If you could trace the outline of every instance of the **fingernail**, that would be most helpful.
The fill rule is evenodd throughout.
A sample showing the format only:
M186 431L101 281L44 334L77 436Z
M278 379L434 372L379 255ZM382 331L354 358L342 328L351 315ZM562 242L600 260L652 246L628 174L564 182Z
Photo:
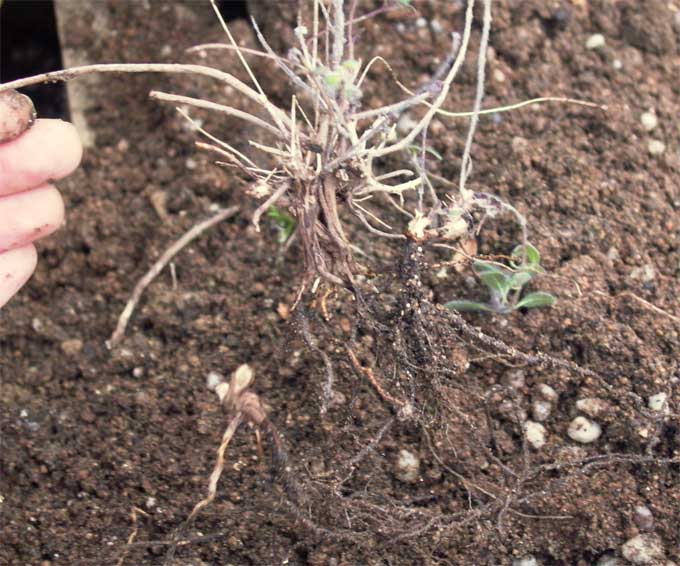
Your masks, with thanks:
M29 97L14 90L10 90L0 93L0 144L10 141L19 136L31 127L35 121L36 117L36 112L33 103Z

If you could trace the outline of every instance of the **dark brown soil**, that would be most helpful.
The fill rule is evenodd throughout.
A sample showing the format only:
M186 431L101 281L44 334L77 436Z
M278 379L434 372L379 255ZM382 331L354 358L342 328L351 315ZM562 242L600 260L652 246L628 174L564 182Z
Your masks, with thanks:
M323 360L300 336L300 317L287 311L294 302L302 266L297 245L282 253L272 224L257 235L248 222L257 203L245 196L243 182L193 149L193 135L173 110L147 100L151 88L233 102L235 95L196 79L158 76L101 77L97 99L88 116L98 139L76 174L61 184L68 208L68 225L40 246L41 263L29 286L0 312L2 465L0 565L115 565L125 551L124 565L162 565L168 539L204 495L225 421L205 380L211 370L227 375L243 361L256 368L255 386L287 443L289 471L273 476L269 460L259 461L254 435L244 427L235 436L216 501L201 514L174 558L177 565L507 564L532 554L541 565L593 565L646 528L662 542L668 565L680 562L680 433L679 294L680 62L678 16L665 1L529 1L496 3L485 108L544 95L574 96L608 105L608 112L567 105L542 105L483 119L476 140L471 188L497 194L528 216L531 241L541 250L548 273L535 287L559 295L556 307L499 317L469 316L468 321L525 353L541 351L591 370L596 377L510 358L457 331L446 316L432 306L430 322L448 362L432 373L398 364L389 328L375 331L358 319L348 293L331 295L329 323L313 309L305 310L311 330L335 367L335 394L328 413L319 415L325 376ZM93 49L101 61L204 61L245 77L232 53L184 54L183 47L222 39L208 5L108 2L109 34L75 23L69 47ZM448 33L461 28L463 2L414 3L432 27L419 28L408 11L378 17L364 25L360 43L364 60L380 53L403 83L417 89L448 48ZM241 206L240 215L208 232L176 258L177 289L166 271L148 288L121 346L110 352L104 345L134 284L169 243L210 212L212 204ZM390 278L404 251L369 237L357 226L354 235L385 294L370 300L388 318L403 289ZM436 120L429 141L444 158L429 164L437 173L456 181L467 122ZM427 305L457 298L483 298L483 291L464 274L434 268L421 272ZM353 333L361 365L372 368L394 397L416 396L420 419L401 421L349 361L343 345ZM546 422L547 444L538 451L525 445L521 429L542 384L550 385L559 395ZM603 399L602 436L592 444L577 444L566 435L578 398ZM507 253L518 241L510 220L487 222L480 239L480 253ZM400 97L385 67L375 65L365 103L372 108ZM245 151L251 132L240 123L205 115L207 128ZM472 56L447 107L470 109L474 85ZM397 479L396 461L403 448L420 457L419 477L414 484ZM266 62L252 62L274 99L286 93L285 81ZM647 397L664 391L668 396L669 414L648 410ZM653 526L635 524L633 509L641 504L652 510ZM641 126L640 114L654 108L659 124L650 133ZM254 44L248 25L240 20L232 28L249 46ZM589 51L585 41L595 32L605 35L606 46ZM167 218L161 218L151 202L166 194ZM283 20L266 28L279 39L288 33ZM647 151L652 138L666 143L660 156ZM428 252L428 260L446 260L441 253Z

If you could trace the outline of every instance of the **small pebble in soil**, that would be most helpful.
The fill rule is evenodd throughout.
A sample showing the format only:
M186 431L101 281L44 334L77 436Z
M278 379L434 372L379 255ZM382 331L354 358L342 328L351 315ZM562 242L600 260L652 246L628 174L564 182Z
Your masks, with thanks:
M546 444L547 433L545 427L540 423L532 421L526 421L523 426L526 440L534 449L538 450Z
M514 559L511 566L539 566L539 564L535 557L531 555L520 558Z
M646 264L643 266L639 266L633 269L630 273L630 278L640 280L644 283L649 283L653 281L656 277L656 272L654 266L651 264Z
M597 560L596 566L622 566L621 561L614 554L610 553L606 553Z
M640 118L643 128L647 131L652 131L658 124L658 119L654 111L650 111L642 114Z
M405 449L400 449L396 465L396 477L401 481L407 483L414 483L418 481L420 469L420 461L417 455L410 451Z
M568 436L573 440L580 443L591 443L597 440L601 436L602 430L599 424L584 417L580 416L572 420L568 429Z
M431 20L431 28L433 32L437 34L442 32L443 31L443 27L441 23L436 19Z
M427 27L427 21L424 17L420 17L416 20L415 24L417 28L423 28Z
M580 411L591 417L596 417L611 411L611 405L602 399L594 397L589 398L584 398L576 401L576 408Z
M653 530L654 524L654 519L653 515L651 511L648 507L643 505L639 505L634 508L633 516L633 520L636 526L642 531L649 531Z
M144 368L140 367L134 367L132 371L132 375L133 377L138 379L144 376Z
M544 383L540 383L536 385L536 390L538 394L545 400L551 402L556 402L558 399L558 394L555 389L548 385Z
M610 247L606 254L608 259L612 261L617 261L621 259L620 253L617 248L612 246L613 247Z
M215 391L217 387L223 380L223 376L215 371L212 371L207 374L206 379L206 384L207 388L211 391Z
M508 385L514 389L520 390L525 387L526 381L525 376L525 372L521 370L511 370L504 376L503 381Z
M634 564L656 564L664 555L664 550L660 540L656 535L650 534L640 534L630 539L622 546L621 551L624 558Z
M616 70L620 70L623 68L623 64L621 60L619 59L614 59L612 63L612 67Z
M656 394L652 395L648 398L648 406L650 410L667 413L668 411L667 395L665 392L661 392Z
M597 33L599 34L594 34L590 36L587 40L585 45L587 49L592 50L604 47L606 43L605 37L601 34Z
M71 340L66 340L61 343L61 348L64 353L68 356L74 356L80 353L83 347L83 342L78 339L69 339Z
M648 150L651 155L659 155L664 153L666 148L665 143L659 140L653 140L648 141Z
M537 399L533 401L531 411L533 417L535 421L542 422L546 421L549 417L551 413L552 407L551 403L544 400Z

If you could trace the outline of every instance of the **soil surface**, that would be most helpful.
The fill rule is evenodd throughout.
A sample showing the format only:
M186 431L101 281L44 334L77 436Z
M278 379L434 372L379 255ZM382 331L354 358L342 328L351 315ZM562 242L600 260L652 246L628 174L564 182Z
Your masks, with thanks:
M385 363L389 332L373 334L356 318L354 304L345 291L328 296L328 322L309 305L304 320L292 312L302 268L298 244L282 249L271 221L257 234L249 223L256 204L235 172L215 167L212 156L196 151L193 132L173 109L147 99L152 88L249 107L230 90L203 79L154 75L102 76L88 118L97 139L77 173L59 184L67 202L68 225L40 245L40 265L30 284L0 312L1 565L163 565L168 540L204 494L226 421L205 381L211 371L226 376L242 362L255 368L255 387L287 445L285 474L273 474L267 437L261 459L252 429L240 428L229 450L217 497L190 528L173 561L177 565L528 564L593 566L621 556L623 545L638 535L660 548L647 564L680 565L680 407L679 318L680 8L662 0L495 1L485 108L542 96L571 96L607 105L607 111L553 102L482 118L473 149L474 167L469 187L499 195L527 216L531 240L540 250L548 273L532 286L559 296L554 308L498 316L466 315L466 321L525 353L543 352L593 371L592 375L503 355L461 331L436 307L438 346L451 363L434 373ZM216 65L248 80L231 52L183 53L192 44L224 40L209 7L201 3L107 2L101 2L111 29L94 34L87 22L74 22L68 47L88 49L100 62L182 61ZM358 46L361 57L384 56L401 82L417 90L449 50L450 32L462 30L464 2L414 2L418 15L405 8L362 23ZM167 269L148 288L119 347L109 350L105 344L136 281L172 242L216 207L238 204L240 214L210 230L175 258L176 283ZM387 314L403 290L389 279L405 252L348 220L354 242L366 253ZM428 164L434 173L457 182L467 121L438 118L429 130L429 143L443 157ZM435 265L420 272L428 302L438 305L454 298L486 299L470 272ZM343 345L351 339L362 367L371 367L395 398L413 394L421 419L402 421L351 362ZM479 254L507 254L519 238L510 218L487 220L479 238ZM258 134L235 119L194 112L211 132L245 152ZM388 69L376 62L364 92L365 107L376 107L401 97ZM253 59L252 65L272 98L288 106L286 81L267 60ZM446 107L471 109L475 77L472 52ZM600 424L602 436L585 445L568 437L569 424L580 415ZM277 50L289 35L296 11L287 4L283 19L262 21ZM322 350L333 364L335 381L329 411L321 412L325 373ZM528 420L544 426L546 445L533 449L522 434ZM248 22L238 19L231 28L244 45L256 46ZM429 264L450 260L444 251L425 251ZM648 398L665 393L666 407L649 408ZM649 131L640 116L651 111L659 122ZM604 45L586 48L594 33L604 35ZM306 324L311 328L314 348L301 337ZM360 13L382 4L360 1ZM405 474L404 459L417 463Z

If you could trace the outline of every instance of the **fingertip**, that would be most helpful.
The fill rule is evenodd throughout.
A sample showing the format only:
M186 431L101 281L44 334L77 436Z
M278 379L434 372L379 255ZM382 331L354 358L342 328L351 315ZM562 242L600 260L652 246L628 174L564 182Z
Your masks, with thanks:
M37 251L33 243L29 245L14 249L0 254L0 307L7 303L12 296L28 281L35 270L37 263Z
M38 237L39 239L52 233L63 225L65 216L65 206L63 198L59 190L54 186L49 184L35 190L42 194L41 200L42 200L41 206L46 211L45 216L47 219L44 230L40 230Z
M22 247L54 232L63 224L65 213L63 200L58 190L53 185L44 185L35 189L0 198L0 250L7 250Z
M71 123L56 119L40 119L25 133L12 141L0 145L0 195L10 194L31 189L51 180L61 179L74 171L79 165L83 155L83 148L77 130Z
M31 130L36 130L45 140L58 145L59 151L58 157L55 161L54 179L60 179L72 173L79 165L82 159L83 153L83 149L79 134L73 124L60 119L39 119Z

